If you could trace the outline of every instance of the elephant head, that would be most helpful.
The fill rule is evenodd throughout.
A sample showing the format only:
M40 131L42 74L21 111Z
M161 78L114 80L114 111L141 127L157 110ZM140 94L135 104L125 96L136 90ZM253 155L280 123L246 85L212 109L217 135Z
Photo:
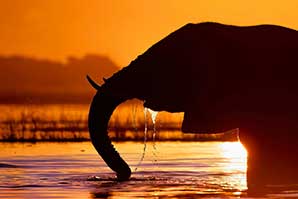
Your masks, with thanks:
M156 111L181 112L185 112L185 116L183 124L182 130L186 132L192 132L196 130L197 123L193 119L198 109L202 108L201 104L205 103L208 91L205 73L206 68L198 66L207 64L206 60L212 59L204 49L206 42L198 40L199 35L194 35L199 32L202 37L208 33L193 30L194 25L188 24L154 45L143 54L133 61L126 67L121 70L105 81L101 87L87 76L87 78L91 84L97 91L91 104L89 115L89 129L92 142L94 146L103 159L111 169L115 171L119 180L125 180L129 178L131 174L130 168L114 148L108 135L107 128L110 117L116 107L121 103L129 99L135 98L144 101L144 106ZM196 85L205 85L199 89ZM206 132L207 129L199 129ZM204 60L199 58L204 56Z
M108 135L107 129L109 120L115 108L121 103L129 99L135 98L144 101L144 106L156 111L184 112L184 120L182 126L182 132L197 132L201 133L220 132L239 127L246 121L254 117L257 112L261 114L272 105L273 99L279 100L274 93L269 90L267 82L272 74L268 73L264 76L267 64L265 60L269 57L276 66L280 59L272 60L273 56L280 57L281 53L277 50L273 51L265 51L273 47L274 37L267 37L265 30L271 30L276 26L252 27L243 27L229 26L216 23L201 23L199 24L188 24L169 35L154 45L124 68L107 79L103 85L99 86L88 77L89 83L98 90L91 104L89 115L89 131L93 145L110 168L116 172L119 180L128 180L131 174L130 168L114 148ZM268 104L268 98L275 95ZM265 70L259 70L260 64Z

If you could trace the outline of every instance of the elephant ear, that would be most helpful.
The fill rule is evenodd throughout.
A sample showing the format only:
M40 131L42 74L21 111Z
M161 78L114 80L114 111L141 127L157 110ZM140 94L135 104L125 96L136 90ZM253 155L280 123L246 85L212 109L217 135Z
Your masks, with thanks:
M185 112L183 121L182 126L182 133L186 133L209 134L220 133L236 128L238 127L234 126L235 123L231 119L225 115L220 114L210 110L208 111L191 110Z

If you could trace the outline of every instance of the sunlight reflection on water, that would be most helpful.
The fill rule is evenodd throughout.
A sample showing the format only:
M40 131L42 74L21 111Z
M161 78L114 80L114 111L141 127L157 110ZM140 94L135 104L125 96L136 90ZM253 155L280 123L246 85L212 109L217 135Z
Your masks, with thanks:
M246 154L241 144L236 142L156 142L156 154L153 156L153 143L148 142L148 148L144 160L136 172L133 172L131 180L127 182L116 182L114 173L102 162L89 142L79 143L51 143L21 144L1 143L0 160L0 168L1 172L0 181L0 198L51 198L55 196L55 198L134 198L147 197L151 198L164 197L176 198L181 197L216 197L244 195L246 188L246 180L245 176L246 166ZM143 143L133 142L114 143L132 169L137 165L143 147ZM157 163L152 160L158 159Z

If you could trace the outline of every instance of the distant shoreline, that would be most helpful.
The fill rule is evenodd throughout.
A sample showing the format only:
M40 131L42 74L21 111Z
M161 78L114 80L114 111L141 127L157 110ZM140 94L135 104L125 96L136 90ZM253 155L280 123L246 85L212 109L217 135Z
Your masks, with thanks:
M103 84L103 78L108 78L120 69L109 57L102 55L92 54L88 54L80 58L74 57L69 57L65 63L49 60L45 60L27 57L21 55L15 56L6 56L0 55L0 104L63 104L70 103L74 104L83 103L90 103L92 98L96 91L91 87L86 79L86 75L90 75L94 80L100 84Z
M230 132L215 134L185 134L178 130L174 131L165 131L161 130L156 132L156 136L153 141L153 133L151 130L147 135L146 142L163 142L170 141L193 142L193 141L200 142L208 142L212 141L217 142L233 142L238 141L238 134L235 132ZM30 132L25 133L26 138L21 136L25 136L20 132L12 137L1 138L0 142L14 143L19 142L25 143L24 142L34 143L37 142L79 142L90 141L89 133L85 131L83 132L54 132L37 132L33 134ZM129 141L136 142L144 142L144 132L142 131L135 132L131 131L124 131L118 132L110 131L109 135L112 141L117 142L125 142Z
M38 105L45 104L90 104L93 96L92 94L73 94L65 93L64 95L58 94L60 95L54 95L56 94L50 95L19 95L21 96L12 95L0 96L0 103L1 105L10 104L19 104L23 105L38 104Z

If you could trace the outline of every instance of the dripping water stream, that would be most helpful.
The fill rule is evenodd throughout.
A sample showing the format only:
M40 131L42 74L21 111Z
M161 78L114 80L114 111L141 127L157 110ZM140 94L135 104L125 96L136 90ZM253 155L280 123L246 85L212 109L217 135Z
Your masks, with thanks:
M157 154L156 139L156 119L158 112L156 111L154 111L150 109L148 109L148 110L151 115L151 117L153 125L153 132L152 139L153 147L153 151L152 151L154 159L153 161L156 165L157 161Z
M147 147L147 143L148 125L147 112L149 112L152 120L153 126L153 133L152 137L153 147L153 151L152 151L154 159L153 162L156 163L157 161L157 155L156 138L156 119L158 112L152 110L146 107L144 107L144 136L143 149L141 157L134 171L138 171L137 170L143 161L144 159Z
M145 156L146 149L147 147L147 142L146 144L147 140L147 109L148 108L144 107L144 136L143 149L141 157L134 171L136 172L139 167L141 164Z

